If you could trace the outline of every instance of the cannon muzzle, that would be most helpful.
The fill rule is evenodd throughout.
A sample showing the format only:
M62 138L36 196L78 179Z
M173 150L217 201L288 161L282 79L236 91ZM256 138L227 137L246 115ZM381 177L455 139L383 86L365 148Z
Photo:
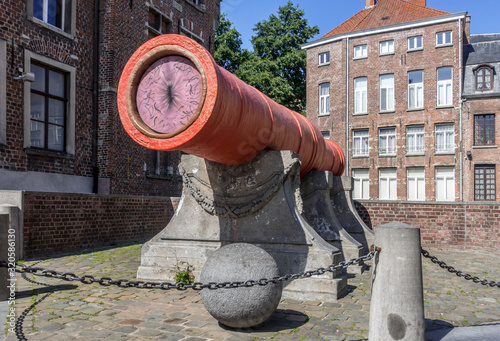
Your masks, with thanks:
M118 88L118 105L121 121L126 131L136 142L149 149L162 150L178 150L226 165L236 165L248 162L264 149L279 150L290 150L299 154L302 163L300 176L304 176L311 170L331 171L334 175L342 175L344 168L344 156L339 146L331 140L324 139L319 129L301 115L277 103L216 64L209 52L190 38L178 35L162 35L148 41L137 50L128 61L123 71Z

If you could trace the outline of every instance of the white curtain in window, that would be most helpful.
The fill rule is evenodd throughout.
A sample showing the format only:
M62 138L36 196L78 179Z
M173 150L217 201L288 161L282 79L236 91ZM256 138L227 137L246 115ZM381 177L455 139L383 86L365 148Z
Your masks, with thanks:
M455 193L454 170L454 168L448 167L436 167L436 201L454 201Z
M397 200L397 186L396 169L379 169L379 199L384 200Z
M367 112L367 79L366 77L362 77L360 78L356 78L355 81L355 113L363 113Z
M383 111L394 110L394 75L384 75L380 76L380 109Z
M407 178L408 200L425 200L425 173L424 168L408 168Z

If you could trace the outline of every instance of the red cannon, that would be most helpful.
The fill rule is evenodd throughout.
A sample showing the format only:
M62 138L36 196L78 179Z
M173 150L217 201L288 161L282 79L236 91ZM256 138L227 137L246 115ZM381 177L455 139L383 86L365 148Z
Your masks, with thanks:
M216 64L209 52L189 38L178 35L162 35L148 41L137 50L128 61L123 71L118 88L118 106L122 123L128 134L138 143L150 149L161 150L180 150L209 160L228 165L236 165L248 162L263 150L290 150L299 154L302 163L300 176L304 176L311 170L331 171L334 175L342 175L344 168L344 156L338 145L330 140L325 140L318 128L301 115L277 103Z

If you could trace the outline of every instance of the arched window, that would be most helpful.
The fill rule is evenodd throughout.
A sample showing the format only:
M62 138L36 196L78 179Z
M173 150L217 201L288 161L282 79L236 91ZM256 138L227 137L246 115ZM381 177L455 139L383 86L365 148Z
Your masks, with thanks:
M481 91L485 91L490 90L492 89L493 79L493 70L491 67L487 66L480 66L476 71L476 90Z

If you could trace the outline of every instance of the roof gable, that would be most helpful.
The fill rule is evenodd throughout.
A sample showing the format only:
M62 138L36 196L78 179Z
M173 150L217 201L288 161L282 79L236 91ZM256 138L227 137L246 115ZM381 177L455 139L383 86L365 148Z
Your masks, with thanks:
M362 10L320 38L320 39L351 32L398 24L452 14L451 13L431 8L402 0L379 0L375 6Z

